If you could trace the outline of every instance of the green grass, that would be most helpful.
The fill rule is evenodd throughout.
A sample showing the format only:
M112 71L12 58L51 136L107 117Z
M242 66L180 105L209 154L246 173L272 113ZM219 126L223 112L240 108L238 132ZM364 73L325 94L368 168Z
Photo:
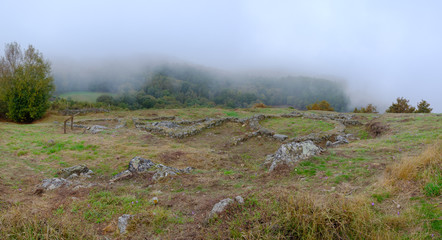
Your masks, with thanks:
M269 118L271 119L266 119L261 122L261 124L263 127L271 129L278 133L288 135L286 136L293 137L307 135L311 133L317 133L331 130L334 128L334 124L320 120L316 120L304 118Z
M59 95L59 97L67 99L69 98L76 101L85 102L95 103L97 98L102 95L109 95L115 97L116 95L117 94L98 92L67 92L69 93L64 93Z

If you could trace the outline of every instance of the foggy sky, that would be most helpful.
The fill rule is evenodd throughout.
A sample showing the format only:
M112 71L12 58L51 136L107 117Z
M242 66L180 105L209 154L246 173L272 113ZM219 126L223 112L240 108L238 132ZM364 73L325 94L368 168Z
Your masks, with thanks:
M1 0L0 15L0 49L3 53L4 44L16 41L24 47L31 43L52 62L53 72L57 72L57 63L67 59L90 63L120 58L124 59L141 56L171 58L230 71L265 71L343 79L347 81L353 107L373 103L383 110L399 97L406 97L414 107L421 99L427 100L436 112L442 112L442 32L442 1L345 0L272 1L208 0L106 1L41 1Z

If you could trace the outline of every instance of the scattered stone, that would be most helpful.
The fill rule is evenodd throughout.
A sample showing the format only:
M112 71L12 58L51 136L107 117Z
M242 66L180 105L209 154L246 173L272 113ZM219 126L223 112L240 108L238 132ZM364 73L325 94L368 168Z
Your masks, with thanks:
M51 139L47 141L47 146L51 146L55 145L55 141L52 139Z
M219 202L215 204L211 211L209 215L209 219L210 218L216 214L218 214L224 211L226 207L234 202L235 201L230 198L226 198L228 199L224 199Z
M240 196L236 196L235 199L239 204L243 204L244 203L244 199Z
M118 218L118 227L120 234L122 234L126 233L127 227L130 222L130 221L133 217L133 215L128 214L124 214Z
M108 129L107 127L99 125L94 125L92 126L87 128L88 131L93 134L96 134L106 129Z
M151 160L145 159L138 156L136 156L130 161L128 170L133 173L138 172L143 172L148 170L155 165Z
M326 143L326 147L333 147L338 145L347 144L349 143L348 139L346 138L352 135L350 134L347 135L339 135L336 137L336 141L335 142L327 141Z
M113 182L129 178L136 174L144 172L149 172L154 173L152 179L156 181L165 177L178 175L184 173L189 173L194 169L191 167L187 167L184 169L179 169L163 165L164 164L156 164L150 160L142 158L138 156L132 159L129 164L128 169L114 176L110 181Z
M284 144L272 155L267 156L266 163L270 163L269 171L273 171L277 165L281 164L292 165L300 160L306 159L321 152L322 150L321 148L315 145L312 141L308 140L300 143L296 142L292 142L290 143Z
M168 121L163 121L161 122L156 122L151 125L159 127L173 128L176 128L181 127L181 126L174 122Z
M68 180L76 178L80 177L79 176L79 175L75 173L71 174L69 177L65 178Z
M133 176L132 172L128 170L126 170L118 174L113 177L112 178L110 181L113 182L122 180L130 178Z
M162 178L164 178L168 176L175 176L185 171L177 169L176 168L170 167L160 164L157 165L156 166L157 170L156 171L152 178L152 179L156 181Z
M287 139L288 137L288 136L281 134L274 134L273 137L274 138L280 141L283 141Z
M44 179L42 182L42 183L39 188L41 188L45 190L51 190L59 188L64 186L68 186L72 184L72 182L67 180L63 178L52 178L50 179Z
M67 178L72 175L75 174L78 176L84 174L88 174L93 173L92 171L87 168L87 166L83 165L76 165L76 166L65 168L58 172L59 176L63 178Z

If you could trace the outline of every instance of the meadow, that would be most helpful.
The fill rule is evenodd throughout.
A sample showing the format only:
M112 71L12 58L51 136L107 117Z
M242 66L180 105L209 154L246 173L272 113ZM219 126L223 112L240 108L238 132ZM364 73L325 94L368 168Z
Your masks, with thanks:
M228 117L243 118L259 114L278 116L295 111L288 108L254 108L246 109L187 108L183 109L159 109L128 111L115 111L76 116L75 121L118 118L127 122L124 127L116 129L110 128L96 134L87 133L84 129L75 128L63 134L62 122L67 118L54 112L48 113L43 119L31 124L0 123L0 231L0 239L213 239L440 239L442 235L442 114L351 114L363 125L347 126L344 132L355 136L349 143L327 148L320 154L299 162L293 167L282 167L270 172L264 163L267 155L273 154L283 143L267 136L256 136L238 144L231 144L233 138L242 136L251 131L247 126L232 122L213 127L189 137L177 139L136 128L132 119L150 119L173 116L185 120ZM191 172L154 181L146 173L110 184L109 179L128 168L129 160L138 155L154 162L181 169L189 166L195 169ZM275 132L294 137L329 131L335 127L333 122L300 118L275 118L260 120L261 125ZM91 186L75 189L68 187L36 193L37 186L45 179L59 176L59 169L84 164L94 172L93 177L83 180ZM242 195L245 203L229 205L225 211L213 217L208 217L212 207L221 200ZM134 216L128 227L127 233L120 233L117 226L118 216L129 214ZM381 132L375 134L369 125L375 121L383 127ZM152 197L158 197L158 204L152 203ZM308 111L321 115L320 111Z

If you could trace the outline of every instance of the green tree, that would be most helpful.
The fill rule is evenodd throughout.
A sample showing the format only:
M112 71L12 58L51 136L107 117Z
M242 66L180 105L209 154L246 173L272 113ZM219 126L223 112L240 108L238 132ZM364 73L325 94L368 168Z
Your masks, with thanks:
M356 113L378 113L377 110L376 106L372 105L373 104L368 104L367 107L361 107L361 109L359 109L355 108L353 112Z
M409 100L406 99L402 97L398 97L397 100L397 102L392 104L386 111L388 113L413 113L415 110L416 109L408 104Z
M319 102L316 102L307 106L306 105L307 110L315 110L330 111L334 111L334 109L335 108L331 107L330 103L324 100L323 100Z
M428 107L431 105L424 100L420 100L422 101L418 103L416 113L432 113L430 112L434 109Z
M7 109L7 117L16 122L27 123L31 122L42 117L49 107L49 99L54 89L53 79L51 75L51 70L50 63L44 59L42 54L31 45L23 52L19 44L15 43L6 44L5 51L5 55L0 58L0 89L2 89L0 93L0 101L3 101Z

